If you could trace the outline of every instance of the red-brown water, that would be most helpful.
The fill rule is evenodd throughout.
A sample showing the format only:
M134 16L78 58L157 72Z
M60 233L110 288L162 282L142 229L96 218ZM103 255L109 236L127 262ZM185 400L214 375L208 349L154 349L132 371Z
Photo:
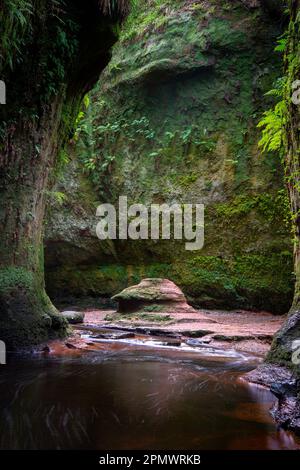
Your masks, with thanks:
M115 342L107 343L107 351L86 354L81 357L12 357L7 366L1 366L0 385L1 406L0 417L0 449L7 449L175 449L295 449L300 447L289 433L277 430L269 414L269 409L275 399L268 391L248 385L239 380L239 376L255 366L255 360L237 355L202 353L150 347L138 347L126 343L122 350L114 348Z

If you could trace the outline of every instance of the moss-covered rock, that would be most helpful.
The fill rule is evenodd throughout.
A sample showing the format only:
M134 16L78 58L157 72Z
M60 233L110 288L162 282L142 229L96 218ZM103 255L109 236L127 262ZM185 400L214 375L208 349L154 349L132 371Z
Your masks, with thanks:
M187 313L190 312L194 312L194 309L187 304L185 297L181 290L171 281L167 279L153 278L148 278L142 280L138 285L130 286L114 296L112 300L117 301L118 303L118 312L125 313L132 313L140 311L143 311L146 315L155 312L170 312L174 313L181 312Z
M45 341L52 338L63 337L68 333L67 322L52 305L48 297L37 282L35 277L32 272L20 267L0 268L0 327L1 337L5 339L6 346L10 349L15 349L32 345Z
M52 305L45 291L42 233L47 189L51 186L57 168L62 162L61 156L66 143L74 133L83 97L97 81L101 72L109 62L112 47L118 37L117 33L121 22L129 11L129 1L106 1L90 0L86 2L70 0L58 0L51 2L44 0L3 0L0 9L0 75L5 84L7 92L7 105L0 106L0 319L0 337L8 349L34 345L49 338L68 334L67 324Z
M261 112L269 104L263 94L270 89L274 78L280 75L280 59L273 50L276 39L281 32L277 21L261 6L263 2L254 2L251 6L239 1L218 1L150 0L144 9L142 1L126 24L98 90L91 98L91 104L81 125L77 156L92 185L90 207L93 212L96 201L116 203L120 194L128 197L128 203L204 203L206 207L205 218L205 245L201 252L186 252L184 243L177 241L117 241L110 245L95 240L96 216L88 222L88 235L85 239L76 228L85 216L75 214L72 207L61 226L67 228L68 238L62 233L60 237L62 245L52 243L55 213L50 220L46 256L48 266L47 283L51 295L83 295L88 294L109 296L145 277L165 277L176 283L194 305L228 308L239 307L270 310L279 313L287 311L291 303L293 288L290 229L285 222L288 212L280 163L275 155L262 156L258 146L259 134L256 125ZM80 189L72 206L80 205ZM71 207L66 203L66 213Z

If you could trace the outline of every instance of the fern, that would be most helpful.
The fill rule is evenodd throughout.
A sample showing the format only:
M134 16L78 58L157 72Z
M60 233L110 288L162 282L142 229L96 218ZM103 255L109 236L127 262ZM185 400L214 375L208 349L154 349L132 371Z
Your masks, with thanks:
M286 115L287 111L286 106L286 102L283 100L277 103L275 107L264 112L263 117L258 124L258 128L264 128L262 132L262 136L258 146L262 147L263 152L270 151L279 151L282 149L284 133L284 129L286 122Z
M278 40L277 45L274 50L277 52L284 53L286 50L288 41L287 37L287 33L286 33Z
M264 112L262 119L258 123L258 128L263 128L262 135L259 145L262 148L263 152L272 151L281 151L283 147L285 131L285 127L287 122L287 106L286 101L284 98L284 93L287 85L286 82L286 77L281 77L276 81L273 89L266 93L266 96L271 96L277 98L278 102L274 106L274 107ZM282 54L286 52L288 41L288 33L287 31L277 40L277 45L274 50Z
M274 88L267 92L265 95L275 97L278 102L271 108L263 113L263 116L256 127L263 128L262 135L259 145L262 148L263 152L274 151L280 151L283 145L284 131L286 122L287 108L286 102L283 97L286 84L286 77L281 77L274 83Z

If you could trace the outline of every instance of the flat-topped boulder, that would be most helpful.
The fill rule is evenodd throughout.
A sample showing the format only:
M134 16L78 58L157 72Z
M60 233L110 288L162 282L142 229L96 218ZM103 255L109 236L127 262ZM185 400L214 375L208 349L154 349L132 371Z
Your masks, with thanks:
M157 312L196 312L187 302L183 293L175 283L167 279L151 278L144 279L137 285L132 286L125 289L120 293L114 296L112 299L118 302L118 312L123 313L133 313L141 311L152 313Z

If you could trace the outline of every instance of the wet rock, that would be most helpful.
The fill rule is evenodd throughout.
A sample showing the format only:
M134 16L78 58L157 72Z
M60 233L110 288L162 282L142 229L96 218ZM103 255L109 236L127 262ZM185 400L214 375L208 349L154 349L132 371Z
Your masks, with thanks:
M118 335L118 339L125 339L134 338L135 336L135 334L133 333L125 333Z
M107 333L103 333L92 336L93 338L98 339L111 339L116 340L134 338L136 334L128 332L120 333L113 333L109 332Z
M181 334L180 334L163 329L149 328L138 327L134 330L138 333L143 334L150 336L162 337L160 336L162 336L170 338L179 339L181 338Z
M190 338L201 338L207 335L215 333L213 331L209 330L198 330L192 331L194 330L189 330L187 331L183 331L181 332L182 334L183 335Z
M292 371L284 367L269 363L263 364L253 371L244 375L244 377L247 381L262 385L267 386L277 399L271 411L273 417L279 425L282 428L291 430L300 435L300 399L299 395L300 385L300 381L294 375Z
M95 339L108 339L112 336L108 334L109 335L102 334L98 334L96 335L92 335L92 338Z
M64 311L60 314L71 324L76 324L83 323L84 321L84 313L75 311Z
M284 367L269 363L264 363L258 367L254 370L244 375L243 378L248 381L254 383L265 386L270 388L274 383L293 383L294 380L292 371Z
M254 338L252 335L229 335L216 334L213 336L214 340L218 341L233 342L237 342L246 340L250 340Z
M248 341L251 340L258 340L262 341L271 342L272 340L272 335L256 334L248 334L230 335L216 334L212 337L217 341L234 342Z
M270 390L277 398L288 397L297 397L298 390L296 381L292 382L276 383L271 384Z
M118 312L128 314L142 311L145 313L166 312L194 313L195 311L192 307L188 305L185 297L183 293L172 281L165 279L148 278L143 280L138 284L125 289L120 293L111 298L119 303Z
M69 343L65 343L66 347L69 349L78 349L74 344L67 342Z
M285 429L290 429L300 436L300 400L295 397L281 397L274 405L271 411L272 416L281 427Z
M165 343L163 344L167 346L180 347L181 345L181 341L175 340L169 340Z
M200 347L204 345L208 344L212 341L210 337L209 339L201 340L192 339L188 339L186 342L187 345L193 347Z
M158 336L154 334L156 333L151 330L146 328L138 327L137 329L136 327L136 332L140 334L143 334L149 336L152 334L154 336Z

